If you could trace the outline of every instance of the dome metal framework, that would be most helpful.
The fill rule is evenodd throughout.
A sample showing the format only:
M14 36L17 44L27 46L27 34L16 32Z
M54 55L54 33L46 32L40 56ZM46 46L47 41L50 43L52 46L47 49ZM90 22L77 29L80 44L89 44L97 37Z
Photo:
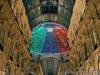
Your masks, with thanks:
M68 29L70 22L71 17L73 12L73 8L75 3L75 0L23 0L23 3L25 7L27 16L28 18L31 29L34 29L32 28L36 27L36 25L47 22L54 22L62 25Z
M47 58L43 59L40 63L41 63L44 75L57 75L60 63L61 62L57 59L52 57Z
M64 47L63 45L67 45L69 44L66 42L65 41L69 39L65 38L64 41L65 44L61 43L63 44L59 44L62 42L58 40L63 40L63 39L58 38L60 35L60 37L65 36L63 37L67 36L66 32L63 32L60 30L53 31L53 29L51 24L50 27L47 28L47 31L44 30L42 26L42 29L41 26L40 27L40 29L37 29L37 27L38 25L42 25L42 24L46 23L50 23L52 22L57 24L64 25L62 26L68 29L70 24L70 20L73 12L73 8L75 3L75 0L23 0L23 4L24 4L26 10L26 14L28 18L29 23L31 30L32 28L35 32L32 32L33 39L32 37L33 40L31 40L31 44L32 46L30 48L33 60L32 61L40 63L42 68L43 72L44 75L57 75L60 63L68 62L70 60L66 60L66 58L68 54L69 53L65 51L67 50L65 49L69 50L71 49L67 48L67 46ZM48 44L48 43L52 42L52 39L55 37L58 43L57 45L59 45L59 52L56 46L56 43L53 47L50 43L49 46L50 44L50 50ZM58 33L60 33L61 32L65 34L58 35ZM47 42L43 41L38 41L41 40L47 40ZM47 39L49 39L50 36L51 38L52 36L51 41ZM54 34L54 37L52 37L53 34L50 34L53 32ZM54 50L51 50L51 45L53 49L54 47ZM37 37L41 35L43 37ZM38 36L37 33L39 32L40 32ZM37 41L37 43L35 42L33 41ZM44 42L45 44L43 47ZM61 48L62 46L63 46L63 48ZM55 42L54 40L53 43ZM47 47L48 49L45 48ZM64 49L63 51L61 50ZM59 54L62 53L64 54ZM35 29L37 30L35 30L33 29Z
M67 57L70 50L69 43L68 45L67 30L62 26L57 24L53 24L49 23L51 24L43 24L37 27L32 30L32 35L30 48L30 52L32 55L32 59L33 57L32 61L36 62L41 64L44 75L57 75L59 67L61 62L66 62Z

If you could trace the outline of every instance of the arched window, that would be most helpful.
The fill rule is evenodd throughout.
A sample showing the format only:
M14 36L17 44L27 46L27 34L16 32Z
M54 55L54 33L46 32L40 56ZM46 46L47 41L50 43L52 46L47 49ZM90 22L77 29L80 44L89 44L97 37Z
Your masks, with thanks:
M6 66L5 75L10 75L10 65L8 65Z
M99 55L98 62L98 72L99 74L98 75L100 74L100 57Z
M3 28L0 34L0 42L3 44L4 43L5 31Z

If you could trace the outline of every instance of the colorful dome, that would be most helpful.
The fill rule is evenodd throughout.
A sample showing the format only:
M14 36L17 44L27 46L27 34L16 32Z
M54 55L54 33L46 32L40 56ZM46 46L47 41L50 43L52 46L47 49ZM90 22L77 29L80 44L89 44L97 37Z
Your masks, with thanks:
M63 27L57 24L43 24L39 26L32 30L32 36L30 48L30 51L33 55L34 53L37 54L56 54L54 53L59 54L60 54L68 52L70 49L68 42L67 34L67 30Z

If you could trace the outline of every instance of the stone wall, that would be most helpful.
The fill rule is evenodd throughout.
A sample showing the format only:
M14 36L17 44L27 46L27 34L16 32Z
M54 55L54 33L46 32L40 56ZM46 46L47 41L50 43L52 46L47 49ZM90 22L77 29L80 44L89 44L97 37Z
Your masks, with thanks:
M79 21L79 26L77 30L77 32L75 32L75 37L72 36L73 39L74 37L74 39L71 46L71 50L68 58L69 58L70 61L66 63L63 63L60 68L60 75L62 75L62 73L67 72L71 72L75 71L73 72L80 71L77 73L84 71L84 73L91 72L89 73L94 72L98 73L97 72L99 69L100 71L100 0L87 0L86 7L84 13L84 14L81 18L80 23ZM95 74L95 75L99 75L100 73L99 71L99 74ZM89 74L84 74L87 75ZM80 73L79 75L81 75ZM75 19L76 21L76 18Z
M30 62L31 58L32 60L29 50L29 44L31 36L31 32L28 22L25 12L25 9L23 5L22 0L0 0L0 75L1 75L1 71L2 72L6 73L3 75L27 75L31 72L36 72L34 73L42 75L41 73L39 64Z
M71 46L74 39L76 35L75 33L76 33L79 27L79 23L83 14L84 14L85 4L86 4L86 0L76 0L73 10L72 19L71 17L70 25L68 31L68 35L67 35L69 39L69 42L70 46Z

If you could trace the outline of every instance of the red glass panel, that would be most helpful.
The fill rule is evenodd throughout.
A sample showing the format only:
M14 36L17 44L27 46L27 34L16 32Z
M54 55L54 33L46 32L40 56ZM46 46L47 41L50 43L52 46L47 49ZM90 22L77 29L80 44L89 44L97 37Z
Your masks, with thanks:
M58 30L54 30L54 35L59 49L60 53L63 53L69 51L70 49L68 42L67 33L68 32L62 29L56 29ZM66 36L65 37L65 35L66 35Z

